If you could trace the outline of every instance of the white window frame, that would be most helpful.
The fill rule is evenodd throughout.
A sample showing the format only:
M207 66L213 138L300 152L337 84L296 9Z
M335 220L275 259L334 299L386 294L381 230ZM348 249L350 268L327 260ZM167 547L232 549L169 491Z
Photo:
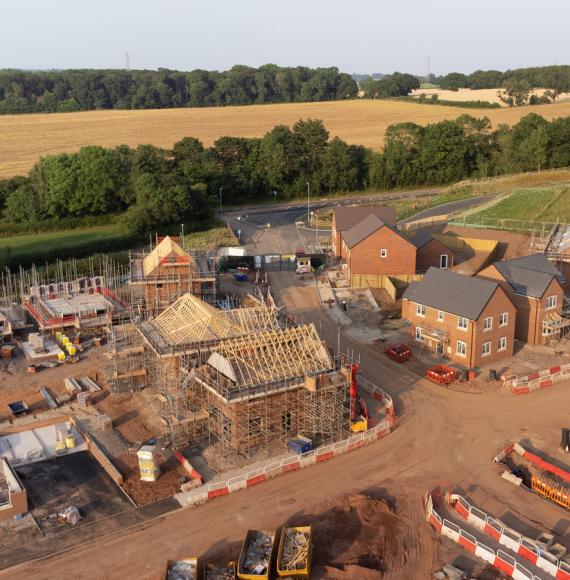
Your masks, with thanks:
M467 345L468 344L463 341L457 340L456 343L456 353L458 356L465 357L467 356Z
M467 331L468 327L468 319L460 316L458 316L457 319L457 328L462 330ZM461 323L463 321L465 322L465 326L462 326Z
M421 327L416 327L415 332L415 340L418 342L423 342L424 340L424 329Z
M508 325L508 312L504 312L500 314L499 319L499 327L504 327Z
M440 310L438 310L438 313L437 318L438 322L443 322L444 320L444 315L445 315L444 311Z
M417 303L416 304L416 315L421 317L425 318L426 313L426 309L425 305Z
M482 355L480 356L489 356L491 353L491 342L489 341L482 343Z
M449 257L447 254L443 254L441 255L440 256L440 269L448 269L449 265ZM443 266L443 262L445 257L445 266Z
M382 248L380 251L380 257L382 258L386 258L388 255L388 250L386 248Z
M552 295L547 298L546 305L546 309L549 310L557 307L557 297L556 295Z
M483 322L483 331L491 331L493 327L493 317L490 316L485 318ZM488 323L489 320L489 325Z
M505 351L507 348L507 337L503 336L504 337L500 337L498 341L498 351Z

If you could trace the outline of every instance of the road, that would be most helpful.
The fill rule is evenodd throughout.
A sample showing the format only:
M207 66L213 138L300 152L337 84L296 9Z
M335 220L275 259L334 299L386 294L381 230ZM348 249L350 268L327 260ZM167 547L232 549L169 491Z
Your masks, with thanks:
M299 228L295 226L295 220L307 220L307 206L302 204L258 207L252 209L242 208L224 213L223 218L235 231L240 231L240 240L248 255L291 254L297 249L302 249L309 253L318 252L319 240L326 241L330 240L330 230L316 231L310 228ZM446 203L424 210L399 222L400 226L415 220L447 214L467 209L489 200L488 195ZM311 206L311 210L332 207L340 204L349 205L368 202L372 200L385 202L394 197L383 194L368 197L318 200ZM403 197L433 195L437 190L431 190L420 192L402 192L396 195Z
M380 492L392 498L398 509L408 510L407 525L414 529L416 541L392 578L424 579L431 578L437 550L423 519L421 499L428 488L450 481L479 507L498 517L503 517L521 532L531 534L543 529L565 531L566 514L563 510L500 479L491 458L511 440L529 438L540 447L553 450L557 448L560 426L567 425L568 386L562 385L520 397L494 390L484 394L452 391L430 383L388 359L378 348L354 344L342 337L342 346L360 351L364 374L394 397L399 420L398 428L388 437L358 451L298 472L273 479L255 488L222 498L195 508L183 509L123 531L76 546L57 555L20 565L0 573L0 578L53 579L71 576L75 578L158 578L165 560L185 557L191 554L216 554L236 548L248 529L273 529L294 515L312 513L325 499L358 492ZM309 281L300 281L290 272L271 273L272 289L288 310L316 324L325 339L336 345L337 328L320 305L314 284Z

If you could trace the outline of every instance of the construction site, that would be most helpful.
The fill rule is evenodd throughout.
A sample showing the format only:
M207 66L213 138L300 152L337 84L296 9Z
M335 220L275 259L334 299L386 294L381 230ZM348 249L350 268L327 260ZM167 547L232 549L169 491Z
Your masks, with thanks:
M504 464L521 485L512 486L489 458L512 441L531 440L551 458L566 417L564 404L570 372L570 352L564 331L538 345L520 344L492 380L485 365L462 375L457 365L448 383L430 380L429 369L444 364L453 337L435 323L413 323L424 328L423 341L413 341L401 313L401 299L410 283L420 283L426 274L391 279L394 288L340 285L335 267L314 276L291 268L259 270L257 257L235 260L237 266L220 271L217 256L187 249L182 239L165 237L131 253L122 265L108 259L60 263L49 272L41 269L2 274L0 313L4 314L0 400L0 454L4 476L0 480L0 566L21 575L44 577L39 563L25 562L68 547L73 549L56 560L93 578L127 571L121 556L126 544L153 578L165 578L169 570L219 571L230 579L244 574L307 570L310 578L491 578L497 569L516 578L567 578L565 502L557 500L565 488L547 468L536 478L537 465ZM490 231L441 238L459 255L473 256L474 270L456 275L475 276L495 260L525 256ZM499 539L486 539L461 523L461 505L471 514L483 513L499 532ZM520 561L507 540L514 535L536 555L536 562ZM102 549L109 557L95 573L86 562ZM187 510L213 523L206 529L188 524ZM168 553L152 543L159 534L169 541ZM550 576L538 565L545 559L554 571ZM106 535L119 532L115 545ZM51 481L58 481L57 493L50 491ZM303 548L310 540L312 560ZM551 462L563 470L564 460Z

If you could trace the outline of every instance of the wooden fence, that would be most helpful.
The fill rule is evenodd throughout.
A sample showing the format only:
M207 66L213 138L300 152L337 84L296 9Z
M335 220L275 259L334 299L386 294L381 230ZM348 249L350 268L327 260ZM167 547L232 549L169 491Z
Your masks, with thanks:
M406 286L413 281L418 281L422 279L424 275L404 275L392 276L373 274L366 275L364 274L351 274L351 286L354 288L374 288L385 289L392 300L395 302L397 298L397 293L398 287Z

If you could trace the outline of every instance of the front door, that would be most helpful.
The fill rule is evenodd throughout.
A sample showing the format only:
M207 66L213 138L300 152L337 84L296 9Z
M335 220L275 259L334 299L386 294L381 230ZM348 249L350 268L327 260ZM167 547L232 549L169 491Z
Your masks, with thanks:
M440 258L440 269L447 269L448 267L448 255L441 255Z

